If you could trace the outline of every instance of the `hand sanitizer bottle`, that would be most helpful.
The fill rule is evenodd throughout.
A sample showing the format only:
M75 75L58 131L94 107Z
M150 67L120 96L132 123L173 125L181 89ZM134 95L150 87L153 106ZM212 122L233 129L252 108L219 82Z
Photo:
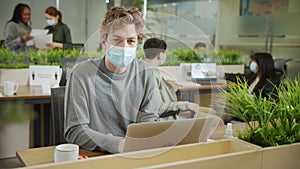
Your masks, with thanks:
M232 131L232 123L227 123L227 127L224 135L224 138L229 139L233 138Z

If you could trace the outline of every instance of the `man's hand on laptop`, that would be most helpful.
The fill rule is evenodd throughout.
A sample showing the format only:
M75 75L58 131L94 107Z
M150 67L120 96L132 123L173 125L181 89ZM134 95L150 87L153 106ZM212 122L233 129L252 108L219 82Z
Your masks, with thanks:
M199 109L200 109L199 105L195 103L189 102L188 105L189 110L193 112L194 113L194 117L198 117L197 116L199 113Z
M118 150L121 154L124 150L125 139L121 139L123 140L120 140L118 147Z

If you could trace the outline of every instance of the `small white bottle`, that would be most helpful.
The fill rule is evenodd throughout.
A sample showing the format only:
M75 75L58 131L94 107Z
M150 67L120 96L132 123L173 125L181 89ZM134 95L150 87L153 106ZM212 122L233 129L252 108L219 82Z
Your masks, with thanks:
M226 131L225 132L224 137L225 139L229 139L233 138L232 131L232 123L227 123Z

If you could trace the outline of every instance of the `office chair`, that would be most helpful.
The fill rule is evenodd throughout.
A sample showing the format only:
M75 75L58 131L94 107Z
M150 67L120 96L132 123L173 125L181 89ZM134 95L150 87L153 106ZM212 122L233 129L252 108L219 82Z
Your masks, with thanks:
M75 65L76 64L84 61L90 58L86 57L74 57L72 58L61 58L60 60L62 67L62 73L61 78L59 84L59 86L66 86L66 83L69 77L70 73L72 69Z
M78 49L84 51L84 44L82 43L73 43L72 45L73 49Z
M0 47L5 47L5 40L0 40Z
M290 58L278 58L274 59L274 65L276 73L280 80L283 80L287 75L287 66L286 64L287 62L293 60Z
M65 91L65 87L59 87L55 88L51 88L51 112L50 127L51 125L50 132L50 140L51 138L50 144L52 145L56 145L64 143L66 143L65 139L64 138L64 101Z

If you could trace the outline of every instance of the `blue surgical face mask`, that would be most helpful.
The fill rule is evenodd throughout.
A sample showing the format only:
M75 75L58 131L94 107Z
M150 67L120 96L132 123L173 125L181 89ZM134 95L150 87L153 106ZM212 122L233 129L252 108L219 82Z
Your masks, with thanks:
M53 19L47 19L46 22L47 20L47 25L50 26L52 26L56 24L56 21Z
M115 46L111 45L110 47L107 55L108 59L115 67L120 68L128 66L134 60L136 56L136 48L132 48L124 47Z
M166 61L166 55L165 52L163 57L161 57L160 64L161 65L163 65Z
M250 64L250 69L253 73L257 73L257 65L253 60Z

